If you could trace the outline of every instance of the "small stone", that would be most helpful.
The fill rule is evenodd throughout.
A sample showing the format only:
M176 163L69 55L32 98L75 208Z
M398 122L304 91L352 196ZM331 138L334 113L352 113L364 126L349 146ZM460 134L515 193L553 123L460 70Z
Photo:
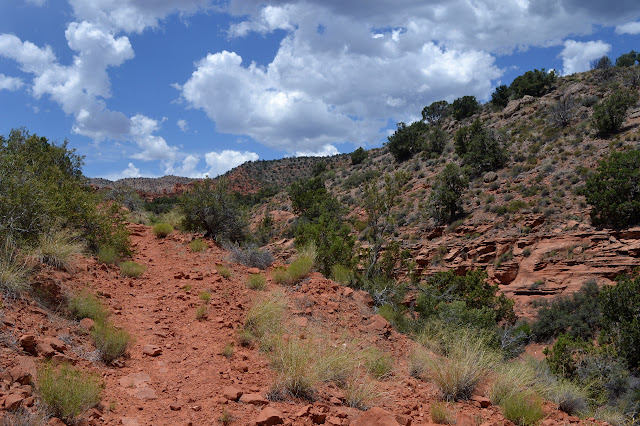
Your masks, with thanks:
M331 416L333 417L328 417L325 422L325 424L333 426L337 426L342 424L342 422L340 418Z
M29 384L36 375L37 368L34 361L32 357L26 356L20 356L16 358L18 364L9 370L9 373L13 381L22 384Z
M266 405L269 403L268 402L262 395L253 393L251 394L243 394L240 398L239 400L241 403L255 405Z
M456 426L476 426L476 422L475 421L470 415L465 413L459 412L456 417Z
M242 391L236 388L231 386L226 386L223 391L223 395L227 400L236 401L243 395Z
M173 403L171 404L170 405L170 410L175 411L180 411L182 407L177 403Z
M312 405L307 405L304 407L296 413L296 417L303 417L308 415L312 407Z
M139 426L139 424L137 420L133 418L123 417L120 421L123 426Z
M148 344L150 345L145 345L143 348L143 354L147 355L148 356L154 357L158 356L162 354L162 350L159 346Z
M255 267L251 268L250 268L246 271L250 274L258 274L260 273L260 269Z
M477 402L481 408L487 408L491 406L492 404L490 400L488 398L480 396L474 396L473 398L472 396L472 401Z
M23 335L18 341L21 347L27 352L35 355L36 337L33 335Z
M273 425L284 424L284 421L282 417L282 413L275 409L271 407L266 407L261 410L255 422L256 426L269 426Z
M579 417L575 416L569 416L568 419L570 423L576 423L580 422L580 421Z
M66 363L74 365L76 362L76 360L64 354L56 353L58 354L53 355L52 358L51 358L53 362L58 364L62 363Z
M46 358L50 358L57 353L48 343L44 342L40 342L36 345L36 349L39 355L43 356Z
M95 324L94 320L93 320L89 318L83 318L79 323L80 327L87 331L91 331L94 328Z
M400 426L392 414L381 408L377 407L373 407L361 415L353 424L353 426Z
M342 401L338 398L334 396L333 396L329 399L329 403L333 404L334 405L341 405L342 403Z
M157 397L154 389L148 386L145 386L141 388L134 391L133 396L134 396L139 399L144 400L153 400L157 399Z
M23 396L19 394L11 394L6 397L5 401L4 406L7 410L13 411L18 409L22 404L24 400Z
M60 339L55 337L47 337L41 341L45 343L52 347L55 351L59 352L63 352L68 349L67 348L66 344Z

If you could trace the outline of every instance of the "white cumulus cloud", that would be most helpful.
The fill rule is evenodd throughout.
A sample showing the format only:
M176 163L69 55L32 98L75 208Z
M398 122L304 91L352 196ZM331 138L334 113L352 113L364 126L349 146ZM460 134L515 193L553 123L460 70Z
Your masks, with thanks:
M564 44L564 48L560 54L563 61L563 75L568 75L579 72L587 71L590 67L592 61L600 58L608 53L612 46L602 41L598 41L580 42L572 40L567 40Z
M310 151L299 151L295 153L295 157L325 157L340 154L339 150L335 146L328 144L330 145L326 145L319 150L314 152Z
M178 121L177 119L177 124L181 131L186 133L189 129L189 126L187 121L183 119L179 119Z
M20 78L7 76L1 73L0 74L0 90L5 90L14 91L18 90L24 86L24 82Z
M221 152L210 152L205 155L205 159L208 169L204 174L205 176L214 177L220 175L248 161L255 161L259 159L258 154L246 151L242 152L233 150L224 150Z
M640 34L640 22L629 22L624 24L616 26L615 31L618 34L628 34L635 35Z

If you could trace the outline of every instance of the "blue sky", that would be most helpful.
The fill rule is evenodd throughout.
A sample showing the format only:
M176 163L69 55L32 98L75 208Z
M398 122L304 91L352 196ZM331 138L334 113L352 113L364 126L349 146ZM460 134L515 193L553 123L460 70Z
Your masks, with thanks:
M302 3L280 0L0 0L0 135L22 126L53 141L67 140L85 159L86 176L114 178L172 174L195 177L220 174L246 161L296 155L323 155L381 146L396 122L417 120L423 107L434 101L472 95L485 102L498 84L508 84L517 76L533 68L555 69L563 75L587 70L591 61L607 53L612 59L633 49L640 51L640 3L636 0L355 0L308 0Z

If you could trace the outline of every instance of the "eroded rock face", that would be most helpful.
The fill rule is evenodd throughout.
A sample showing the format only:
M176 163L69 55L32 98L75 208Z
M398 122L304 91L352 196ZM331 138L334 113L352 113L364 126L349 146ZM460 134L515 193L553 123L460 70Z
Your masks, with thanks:
M568 221L563 226L546 233L538 232L508 237L464 239L460 235L482 235L483 229L468 229L461 227L453 233L445 233L438 239L412 247L418 271L426 276L440 270L454 269L460 275L473 268L486 269L490 280L500 286L500 291L515 299L517 313L526 315L533 312L530 300L578 291L587 280L594 280L601 285L612 284L617 276L630 273L640 265L640 227L620 231L610 230L597 230L576 221ZM544 223L544 216L532 215L521 222L534 231Z

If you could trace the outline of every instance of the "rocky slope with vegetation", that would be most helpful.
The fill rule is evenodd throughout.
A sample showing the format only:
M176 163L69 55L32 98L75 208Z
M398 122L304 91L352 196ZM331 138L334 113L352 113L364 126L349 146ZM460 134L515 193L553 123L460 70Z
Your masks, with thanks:
M640 407L640 322L640 278L634 272L640 258L640 110L636 109L640 70L634 61L597 61L592 71L560 78L543 70L526 72L510 85L497 87L490 103L481 105L471 96L426 105L420 121L400 124L383 148L324 159L307 158L247 163L214 181L134 180L97 190L87 187L80 173L81 160L65 148L20 129L0 139L0 180L6 188L0 195L2 320L0 405L3 424L288 424L371 425L450 424L467 425L636 424Z

